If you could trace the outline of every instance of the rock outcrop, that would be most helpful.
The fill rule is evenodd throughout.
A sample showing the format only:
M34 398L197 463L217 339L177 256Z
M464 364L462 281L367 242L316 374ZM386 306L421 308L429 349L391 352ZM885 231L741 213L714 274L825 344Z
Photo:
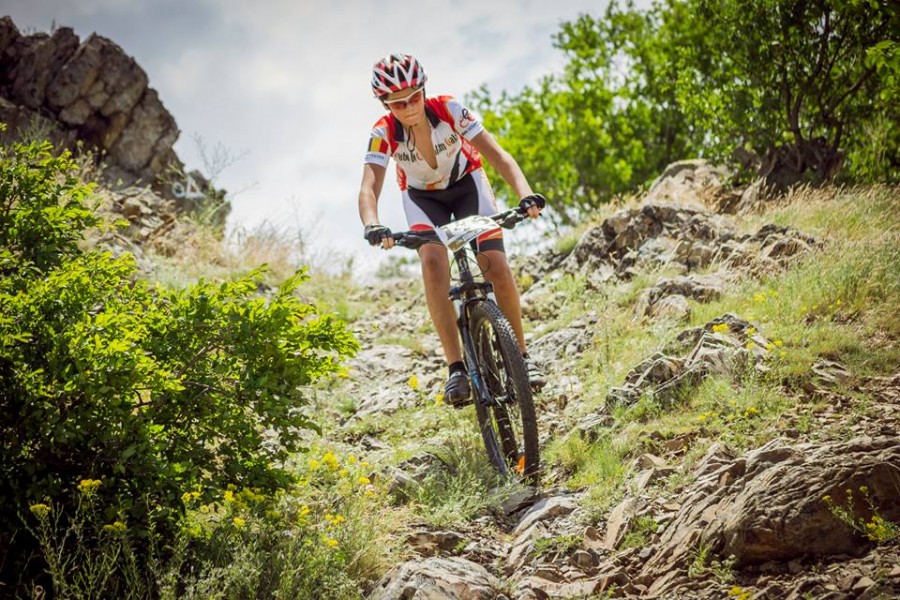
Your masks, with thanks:
M102 152L107 165L106 178L111 181L121 180L125 186L137 183L150 184L171 164L180 164L172 148L179 134L175 120L162 103L143 69L113 41L95 34L81 42L71 28L62 27L49 34L22 35L9 16L0 19L0 93L5 101L0 108L0 119L6 121L13 135L29 126L49 128L58 141L71 145L80 140Z
M180 133L175 120L149 83L147 74L134 59L112 40L93 34L81 41L71 28L61 27L50 33L21 34L10 17L0 17L0 121L8 126L3 139L47 139L57 146L74 150L79 147L92 150L100 168L99 175L106 189L118 191L129 188L149 188L165 200L171 200L176 213L202 212L213 225L223 226L230 209L222 191L214 189L202 174L196 171L185 174L183 165L172 148ZM196 193L186 195L182 175Z

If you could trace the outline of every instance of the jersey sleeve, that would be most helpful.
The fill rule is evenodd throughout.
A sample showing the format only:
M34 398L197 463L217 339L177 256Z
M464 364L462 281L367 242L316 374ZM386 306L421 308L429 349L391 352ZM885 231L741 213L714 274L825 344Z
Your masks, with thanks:
M366 150L364 161L366 163L376 164L383 167L387 167L391 155L387 129L387 123L382 119L375 125L370 134Z
M471 140L485 129L479 117L475 112L468 108L452 97L445 98L445 105L453 119L453 125L457 132L467 140Z

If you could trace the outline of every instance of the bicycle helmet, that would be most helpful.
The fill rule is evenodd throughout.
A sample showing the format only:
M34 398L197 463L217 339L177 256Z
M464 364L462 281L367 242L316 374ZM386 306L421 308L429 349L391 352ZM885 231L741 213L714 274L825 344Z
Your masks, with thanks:
M394 53L378 61L373 68L372 88L376 97L382 97L388 94L412 87L419 87L424 85L427 79L427 74L419 61L414 56L398 53Z

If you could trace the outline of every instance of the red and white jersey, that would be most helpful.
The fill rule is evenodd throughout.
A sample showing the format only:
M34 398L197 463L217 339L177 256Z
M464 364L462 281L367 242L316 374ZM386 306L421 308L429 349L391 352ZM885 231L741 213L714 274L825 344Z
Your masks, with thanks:
M395 160L397 167L397 179L401 190L412 188L422 190L443 190L466 175L482 166L481 157L470 141L485 129L474 113L450 96L439 96L425 99L425 111L431 125L431 141L437 161L437 168L433 169L416 149L408 137L408 132L394 115L389 113L376 122L370 136L365 162L387 167L391 157Z

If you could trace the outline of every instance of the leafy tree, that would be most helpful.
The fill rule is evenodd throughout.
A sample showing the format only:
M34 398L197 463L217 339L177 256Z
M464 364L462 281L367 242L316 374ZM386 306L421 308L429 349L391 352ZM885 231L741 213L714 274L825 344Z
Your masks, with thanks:
M0 150L0 366L0 545L7 549L2 568L6 575L21 570L35 543L21 531L21 521L36 502L65 503L81 480L102 481L97 493L111 510L110 520L120 520L139 536L178 520L185 491L219 492L229 485L272 491L286 486L293 478L284 465L290 454L302 449L303 430L317 429L305 410L308 385L339 369L341 359L353 353L358 345L342 322L299 300L294 292L305 276L299 271L268 298L258 297L261 270L239 280L220 283L203 282L175 292L151 286L138 279L133 256L81 250L77 244L85 227L99 222L86 205L91 190L69 176L74 166L68 154L54 157L48 144L20 144Z
M494 99L485 88L472 95L489 129L496 132L505 146L519 161L535 187L553 197L562 221L570 220L578 209L589 209L650 180L674 160L698 156L720 161L739 157L774 184L788 185L803 179L822 182L841 173L850 180L895 180L900 178L900 114L896 100L900 71L900 11L895 3L871 0L667 0L644 10L613 2L601 17L585 15L563 24L554 41L567 60L564 71L514 95L505 93Z
M544 77L537 89L527 88L515 96L504 93L495 101L484 88L473 96L473 101L483 113L486 126L498 134L504 145L518 160L535 188L553 199L558 221L571 221L578 209L596 206L609 200L612 196L633 190L653 176L665 165L684 156L687 150L686 132L675 103L674 68L663 60L672 35L667 31L650 43L650 37L661 28L660 14L636 11L630 3L625 11L612 4L601 20L584 14L573 22L565 23L555 38L555 44L567 58L564 74ZM510 194L504 187L501 196Z
M681 64L678 99L690 124L707 133L713 156L726 157L734 148L744 146L759 155L759 172L772 184L785 187L804 179L819 182L833 179L841 170L846 158L852 158L845 174L851 178L866 180L897 177L897 126L884 128L884 118L895 124L900 116L895 103L885 102L880 95L890 83L890 75L884 68L880 75L870 53L900 39L900 10L895 3L864 0L691 0L689 9L695 22L710 28L702 44L679 46L676 53ZM873 128L876 124L893 146L893 170L890 157L879 166L867 166L865 154L871 147Z

